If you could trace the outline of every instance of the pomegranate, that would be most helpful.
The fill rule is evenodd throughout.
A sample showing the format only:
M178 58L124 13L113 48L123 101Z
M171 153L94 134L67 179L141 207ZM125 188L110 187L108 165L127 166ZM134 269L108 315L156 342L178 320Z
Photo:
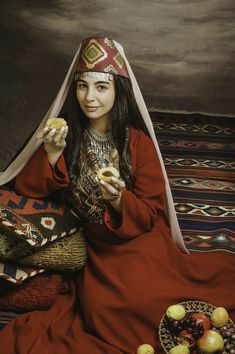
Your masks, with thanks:
M202 323L204 328L204 330L208 330L211 329L211 322L209 318L207 317L205 313L199 312L197 313L193 313L191 316L196 319L196 324Z

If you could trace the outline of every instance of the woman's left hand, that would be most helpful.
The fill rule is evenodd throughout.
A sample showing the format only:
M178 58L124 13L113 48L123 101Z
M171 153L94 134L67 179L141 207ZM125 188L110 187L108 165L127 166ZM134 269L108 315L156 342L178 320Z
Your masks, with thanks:
M120 212L121 210L121 200L122 194L125 188L125 182L114 177L112 177L109 183L102 180L98 180L98 182L100 186L103 197L106 200L118 211Z

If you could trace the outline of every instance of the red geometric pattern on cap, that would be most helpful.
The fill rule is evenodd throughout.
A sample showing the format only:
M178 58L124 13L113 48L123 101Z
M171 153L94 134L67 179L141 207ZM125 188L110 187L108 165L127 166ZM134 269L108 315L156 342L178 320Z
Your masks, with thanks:
M86 47L85 47L83 52L82 53L82 59L84 62L87 68L92 69L100 62L106 59L108 55L104 48L94 39L92 39L92 41L91 39Z
M77 72L86 72L88 71L103 72L123 76L129 78L128 72L125 64L124 60L121 55L118 51L112 39L105 37L97 37L93 38L83 39L78 61L78 65Z

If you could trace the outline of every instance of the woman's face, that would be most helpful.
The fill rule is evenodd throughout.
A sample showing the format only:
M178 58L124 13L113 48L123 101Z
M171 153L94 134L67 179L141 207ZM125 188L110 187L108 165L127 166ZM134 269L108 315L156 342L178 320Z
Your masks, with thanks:
M89 119L96 120L98 119L107 120L109 119L109 113L113 106L115 99L115 91L114 80L109 81L109 77L107 74L107 78L102 76L101 79L98 77L91 77L85 74L84 73L77 83L77 98L79 102L81 108L84 113Z

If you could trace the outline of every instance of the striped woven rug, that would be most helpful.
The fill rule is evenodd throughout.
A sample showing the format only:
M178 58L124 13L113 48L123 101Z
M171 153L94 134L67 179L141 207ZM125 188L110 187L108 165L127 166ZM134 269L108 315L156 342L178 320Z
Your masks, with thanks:
M12 312L8 312L0 311L0 331L4 328L6 324L10 322L10 321L18 316L18 315Z
M218 251L235 252L235 118L206 116L198 114L193 114L151 113L155 131L164 160L171 187L176 210L180 225L187 248L191 251L209 252Z

